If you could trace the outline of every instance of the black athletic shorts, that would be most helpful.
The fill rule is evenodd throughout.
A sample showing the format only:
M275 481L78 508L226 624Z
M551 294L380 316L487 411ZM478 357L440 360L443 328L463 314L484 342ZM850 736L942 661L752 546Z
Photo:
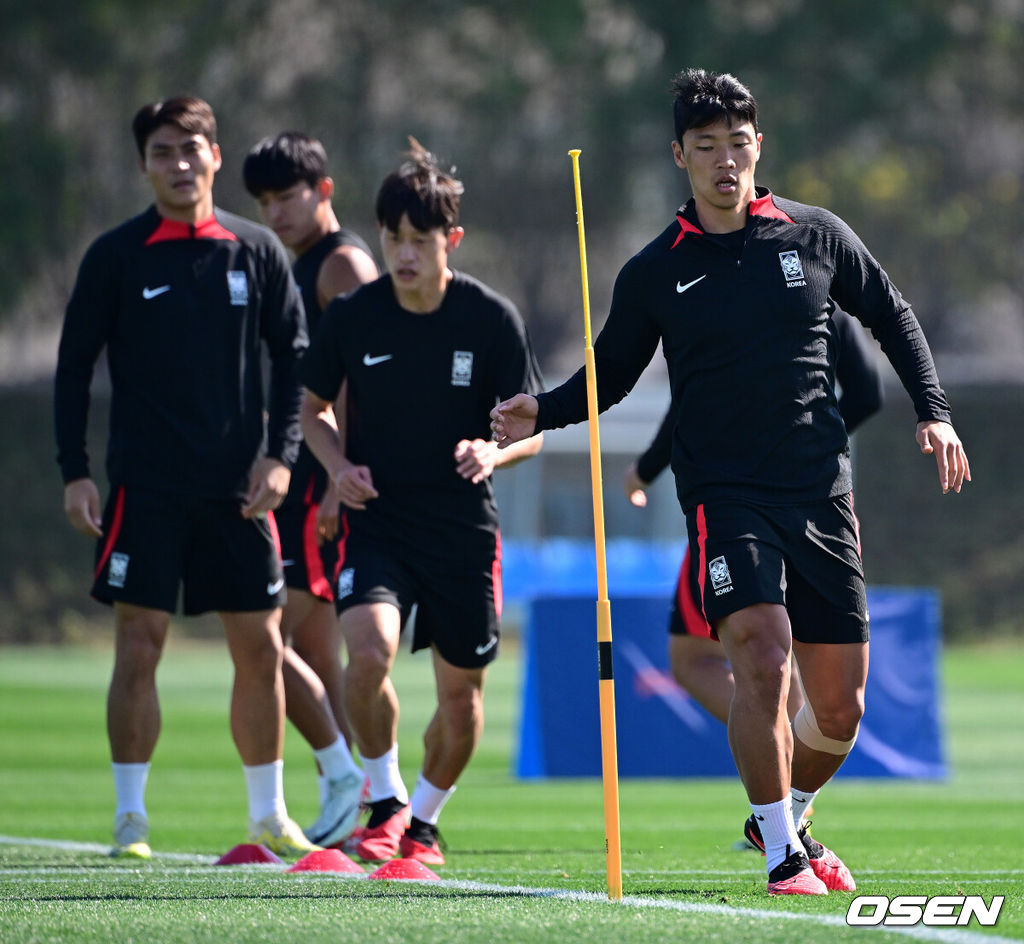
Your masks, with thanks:
M186 616L209 612L252 612L272 609L283 604L286 593L273 514L251 519L242 518L239 501L212 501L141 489L120 487L113 489L103 515L103 537L98 540L92 596L107 605L118 601L175 613L180 589L183 590L183 611Z
M787 609L794 639L807 643L854 643L868 640L868 617L857 521L851 492L838 497L817 502L775 506L744 501L720 501L699 505L687 512L687 525L699 590L697 598L710 624L755 603L783 604Z
M434 645L447 662L459 668L478 668L489 664L498 655L502 598L500 536L496 535L494 553L481 557L476 568L445 566L433 560L426 562L407 547L384 543L353 528L345 541L344 556L336 585L336 606L339 614L356 605L380 602L389 603L399 609L403 628L415 604L412 652Z
M296 503L280 507L274 514L280 541L283 568L287 587L307 592L324 601L334 602L334 591L345 541L345 519L343 514L339 519L339 535L335 539L321 542L317 530L318 504Z

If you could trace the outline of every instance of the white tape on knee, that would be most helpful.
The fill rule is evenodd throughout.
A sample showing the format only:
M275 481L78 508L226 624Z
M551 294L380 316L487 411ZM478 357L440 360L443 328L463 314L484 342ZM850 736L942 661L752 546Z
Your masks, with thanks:
M797 713L792 724L794 735L803 743L812 749L826 753L843 756L849 753L856 742L857 736L856 730L852 739L842 741L825 736L821 731L809 703L805 700L804 704Z

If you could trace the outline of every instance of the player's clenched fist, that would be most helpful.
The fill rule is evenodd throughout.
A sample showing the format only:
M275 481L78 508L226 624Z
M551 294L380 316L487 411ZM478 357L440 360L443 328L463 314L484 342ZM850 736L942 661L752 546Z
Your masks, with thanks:
M365 510L367 501L378 497L378 493L373 484L372 476L369 467L350 463L346 463L340 470L332 476L331 482L341 503L354 510Z
M538 403L536 398L527 394L520 393L498 404L490 413L493 438L501 449L534 435L538 413Z

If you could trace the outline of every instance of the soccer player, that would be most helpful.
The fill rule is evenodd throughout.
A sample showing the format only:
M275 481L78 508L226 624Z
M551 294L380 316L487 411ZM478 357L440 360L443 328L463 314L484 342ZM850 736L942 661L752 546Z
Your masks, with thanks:
M430 864L444 864L435 824L478 743L483 724L482 694L486 667L498 654L501 596L498 518L490 476L494 469L536 454L543 444L537 435L504 452L490 439L489 410L518 389L540 390L539 372L521 316L510 301L447 263L464 234L457 221L463 185L413 138L405 161L383 181L375 203L386 275L329 305L299 373L306 389L301 422L307 445L321 461L345 505L349 531L337 587L337 604L349 659L345 680L345 708L370 782L370 815L353 852L366 861L384 861L397 853ZM390 677L403 625L416 604L412 650L431 647L438 706L424 733L425 757L411 800L400 775L396 739L399 701ZM346 379L350 404L347 448L343 446L327 414ZM409 416L419 406L426 412L410 429Z
M733 674L720 642L714 636L697 600L699 595L691 566L691 554L688 546L680 569L669 622L669 647L670 667L675 680L711 714L726 724L734 688ZM839 308L832 315L829 335L831 358L839 388L838 409L848 433L852 433L866 419L880 409L883 397L881 375L863 330L855 320ZM646 506L646 489L670 463L675 413L670 407L648 448L626 469L623 483L627 498L638 507ZM804 704L803 693L794 668L786 711L792 719ZM799 829L806 812L804 804L794 804L794 817Z
M302 395L294 371L308 340L302 304L283 251L269 230L214 207L212 187L221 163L214 113L204 100L181 96L141 107L132 123L142 171L154 194L153 206L100 237L87 249L66 311L55 379L55 424L66 514L75 529L98 540L92 596L114 608L115 662L106 705L117 804L112 855L150 857L144 790L161 723L155 673L181 589L185 615L218 611L235 669L230 714L232 734L243 763L249 801L249 837L281 855L299 855L314 848L288 815L282 791L284 711L280 622L284 585L271 512L285 496L300 439L298 413ZM85 444L93 366L105 348L112 386L107 464L110 492L103 515ZM264 418L260 354L270 354L269 419Z
M861 717L868 660L868 624L856 518L853 514L848 437L837 407L828 349L828 325L836 304L868 326L908 391L918 415L916 438L923 453L935 455L942 492L959 492L971 473L920 325L909 306L849 226L829 211L776 196L753 182L762 142L754 97L735 77L691 68L675 78L673 161L688 174L693 195L663 232L625 264L617 277L609 317L594 346L599 407L604 410L627 395L661 341L669 370L674 420L672 466L695 560L701 610L722 643L736 682L728 722L730 744L753 811L745 829L762 840L771 894L820 894L854 887L852 876L836 855L794 827L792 797L808 801L837 770L854 744ZM491 427L500 446L587 418L586 375L582 369L563 385L539 396L521 393L494 408ZM795 652L807 701L791 725L787 713L791 649Z
M343 842L356 826L364 778L349 749L351 739L344 713L340 631L334 607L334 588L344 537L339 530L339 503L321 465L303 444L292 472L289 491L275 514L288 593L282 616L282 634L286 644L283 669L288 716L310 742L320 769L321 814L305 833L312 842L329 847ZM257 199L263 219L295 256L292 271L302 294L310 333L314 333L329 300L377 278L379 273L368 246L358 235L341 227L332 205L334 183L327 173L327 155L322 143L302 133L287 132L260 140L247 154L242 168L246 189ZM343 396L334 412L336 425L344 429Z

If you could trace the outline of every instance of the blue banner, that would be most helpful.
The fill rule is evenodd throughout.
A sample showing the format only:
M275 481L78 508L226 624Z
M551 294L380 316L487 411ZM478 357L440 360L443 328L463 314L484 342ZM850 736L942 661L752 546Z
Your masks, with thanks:
M936 779L947 775L940 710L939 656L941 647L939 594L929 589L872 588L867 592L871 621L871 653L865 712L857 743L837 776ZM673 681L668 664L668 620L671 602L666 594L620 596L611 600L618 762L620 777L736 776L724 727ZM522 711L515 771L520 778L601 776L595 596L547 595L530 600L524 642L525 656Z

